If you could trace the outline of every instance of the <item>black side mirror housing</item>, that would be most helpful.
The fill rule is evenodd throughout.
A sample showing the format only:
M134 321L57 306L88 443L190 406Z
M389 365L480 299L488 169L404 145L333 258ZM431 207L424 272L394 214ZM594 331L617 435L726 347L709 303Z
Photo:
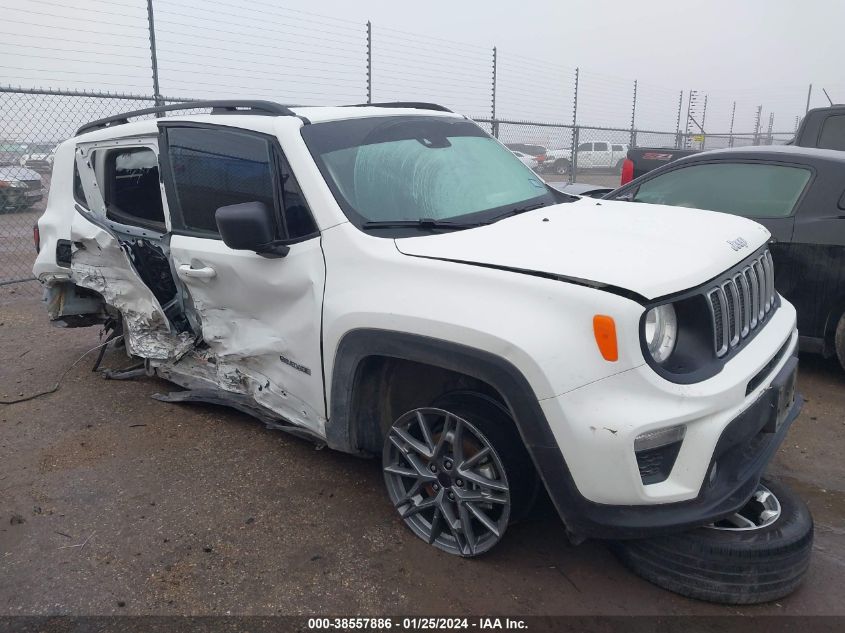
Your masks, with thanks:
M273 258L283 257L288 254L290 248L279 241L275 240L275 223L273 210L263 203L257 201L219 207L215 212L215 220L222 239L227 246L235 250L251 250L262 256Z

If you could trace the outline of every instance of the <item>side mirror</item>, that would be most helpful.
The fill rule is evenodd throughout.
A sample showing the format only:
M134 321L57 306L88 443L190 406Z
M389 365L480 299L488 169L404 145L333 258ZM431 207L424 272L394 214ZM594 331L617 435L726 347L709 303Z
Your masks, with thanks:
M263 256L273 258L283 257L289 253L289 247L280 242L275 240L275 222L273 210L263 203L257 201L220 207L215 212L215 220L222 239L227 246L235 250L251 250Z

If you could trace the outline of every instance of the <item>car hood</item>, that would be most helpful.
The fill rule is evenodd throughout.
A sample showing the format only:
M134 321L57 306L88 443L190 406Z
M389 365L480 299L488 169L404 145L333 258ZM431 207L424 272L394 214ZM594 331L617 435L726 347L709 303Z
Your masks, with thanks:
M9 166L0 167L0 180L41 180L41 176L36 171L23 167L11 165Z
M650 300L697 286L715 277L748 256L768 240L770 233L760 224L741 217L717 212L660 205L583 198L574 202L560 204L517 215L482 227L443 234L395 239L398 250L408 255L556 276L598 287L609 286L630 291Z

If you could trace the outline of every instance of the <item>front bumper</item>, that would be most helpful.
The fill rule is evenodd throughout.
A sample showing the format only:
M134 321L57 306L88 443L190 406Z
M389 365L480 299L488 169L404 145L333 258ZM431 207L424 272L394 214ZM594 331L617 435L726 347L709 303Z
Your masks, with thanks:
M765 329L716 376L695 385L675 385L660 378L648 367L638 367L592 383L561 396L539 401L558 446L531 446L532 453L546 487L570 532L583 537L610 538L634 538L680 530L714 521L739 509L751 496L765 468L803 406L799 395L791 402L779 402L780 392L790 393L796 365L797 336L794 309L785 301ZM668 478L651 484L641 474L634 449L635 438L643 433L682 424L687 432Z
M766 467L785 437L791 425L799 415L804 401L798 393L781 425L773 432L766 428L771 425L773 405L777 400L778 392L773 388L767 390L754 405L731 422L720 437L708 468L709 473L717 466L713 480L704 482L697 498L687 501L654 505L617 505L593 503L579 494L570 477L564 477L549 487L556 491L552 496L558 508L565 507L566 511L561 513L570 532L583 537L623 539L640 538L681 531L716 521L739 510L753 494Z

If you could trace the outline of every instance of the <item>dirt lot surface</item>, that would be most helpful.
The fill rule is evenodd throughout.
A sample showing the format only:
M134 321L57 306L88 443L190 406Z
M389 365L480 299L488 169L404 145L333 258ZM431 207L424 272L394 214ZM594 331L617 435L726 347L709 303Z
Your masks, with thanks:
M269 430L247 416L219 407L160 403L149 396L171 389L161 380L107 381L91 371L93 354L71 369L58 392L24 403L0 407L0 614L422 614L841 614L845 614L841 592L845 582L845 374L834 363L803 357L799 386L809 402L771 468L805 497L816 519L816 550L805 585L779 603L740 608L711 605L678 597L633 576L597 541L572 547L555 517L512 526L502 544L480 560L460 560L428 547L401 524L387 501L377 463L326 450L316 451L312 444ZM98 343L97 328L62 330L49 328L42 306L27 290L0 287L0 400L49 388L75 359ZM115 351L105 362L114 368L127 361Z

